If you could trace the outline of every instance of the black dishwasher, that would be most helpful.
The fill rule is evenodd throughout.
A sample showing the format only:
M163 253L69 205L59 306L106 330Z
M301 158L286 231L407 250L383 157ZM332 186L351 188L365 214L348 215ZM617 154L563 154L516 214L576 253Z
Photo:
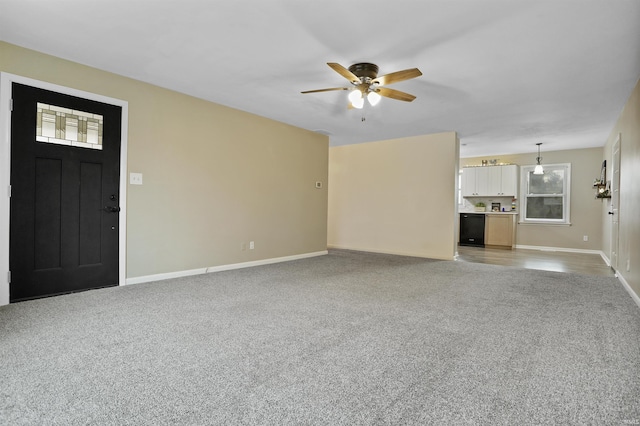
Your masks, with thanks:
M485 218L485 214L460 213L460 240L459 244L465 246L484 246Z

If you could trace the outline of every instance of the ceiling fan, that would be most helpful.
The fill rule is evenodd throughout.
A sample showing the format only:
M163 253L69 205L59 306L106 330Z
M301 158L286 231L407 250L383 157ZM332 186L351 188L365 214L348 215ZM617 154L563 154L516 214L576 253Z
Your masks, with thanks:
M349 106L360 109L364 106L365 97L372 106L376 105L380 100L381 96L403 101L410 102L416 98L414 95L382 86L418 77L422 75L421 71L417 68L413 68L390 73L379 77L377 75L379 69L377 65L370 63L358 63L351 65L348 69L337 63L327 63L332 69L345 78L350 81L353 87L339 87L305 91L301 92L302 94L341 90L350 90L351 92L348 97L350 102Z

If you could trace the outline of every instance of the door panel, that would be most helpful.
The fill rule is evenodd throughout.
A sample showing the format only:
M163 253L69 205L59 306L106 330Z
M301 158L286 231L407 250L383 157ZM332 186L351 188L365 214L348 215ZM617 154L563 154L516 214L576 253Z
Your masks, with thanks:
M34 243L34 252L35 270L61 268L61 201L60 197L62 178L62 161L58 159L35 158L35 167Z
M620 193L619 189L620 185L620 149L621 137L620 134L612 146L612 168L611 191L611 209L610 214L612 219L611 226L611 256L610 260L612 268L617 271L619 267L619 213Z
M101 261L101 247L102 213L101 200L104 198L102 192L102 164L84 162L80 164L80 195L79 210L80 214L79 221L79 265L84 265L99 264Z
M118 284L118 213L104 207L117 207L119 191L121 107L116 106L13 83L13 108L11 126L11 182L12 190L10 214L10 268L11 272L10 301L16 301ZM40 116L37 112L38 103L59 107L57 113ZM97 118L90 116L87 124L86 113L96 114L101 117L102 139L97 138Z

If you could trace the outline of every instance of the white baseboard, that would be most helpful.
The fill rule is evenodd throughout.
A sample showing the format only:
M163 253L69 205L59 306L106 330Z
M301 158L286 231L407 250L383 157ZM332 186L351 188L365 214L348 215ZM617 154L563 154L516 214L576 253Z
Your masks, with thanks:
M628 283L621 274L616 271L616 275L617 279L621 282L634 301L638 306L640 309L640 296L634 292L630 285Z
M137 284L149 282L202 274L216 272L238 269L297 260L307 258L320 256L328 254L327 250L314 252L276 258L272 258L254 261L223 265L201 268L158 274L128 278L126 280L126 285Z

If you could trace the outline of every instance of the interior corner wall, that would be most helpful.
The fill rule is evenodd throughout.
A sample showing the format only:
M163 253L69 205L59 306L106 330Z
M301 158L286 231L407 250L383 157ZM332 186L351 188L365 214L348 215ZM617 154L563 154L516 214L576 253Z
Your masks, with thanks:
M315 181L326 182L328 177L328 140L326 136L100 70L5 43L0 41L0 71L127 101L129 106L128 165L129 172L143 173L143 185L129 185L127 193L127 277L139 277L292 256L326 251L327 221L327 186L316 190ZM255 241L255 250L249 250L248 241Z
M456 132L436 134L334 147L329 148L329 192L328 247L450 260L454 258L456 243L456 187L458 168L459 144Z
M612 158L612 148L616 139L620 136L620 156L621 160L620 171L619 239L618 252L618 275L624 279L640 299L640 171L640 80L632 92L606 142L604 149L604 157L610 165ZM603 224L603 233L605 237L605 252L610 258L611 249L611 219L607 213L607 219Z
M595 198L594 180L600 176L603 148L593 148L557 151L544 151L544 144L541 154L543 164L571 163L571 184L570 217L571 226L538 224L524 224L518 223L516 230L516 245L561 248L578 250L601 251L603 246L602 228L605 200ZM460 160L461 167L482 165L482 160L498 159L499 162L515 164L520 166L534 165L537 152L526 154L498 155L497 156L465 158ZM586 234L588 241L583 241Z

